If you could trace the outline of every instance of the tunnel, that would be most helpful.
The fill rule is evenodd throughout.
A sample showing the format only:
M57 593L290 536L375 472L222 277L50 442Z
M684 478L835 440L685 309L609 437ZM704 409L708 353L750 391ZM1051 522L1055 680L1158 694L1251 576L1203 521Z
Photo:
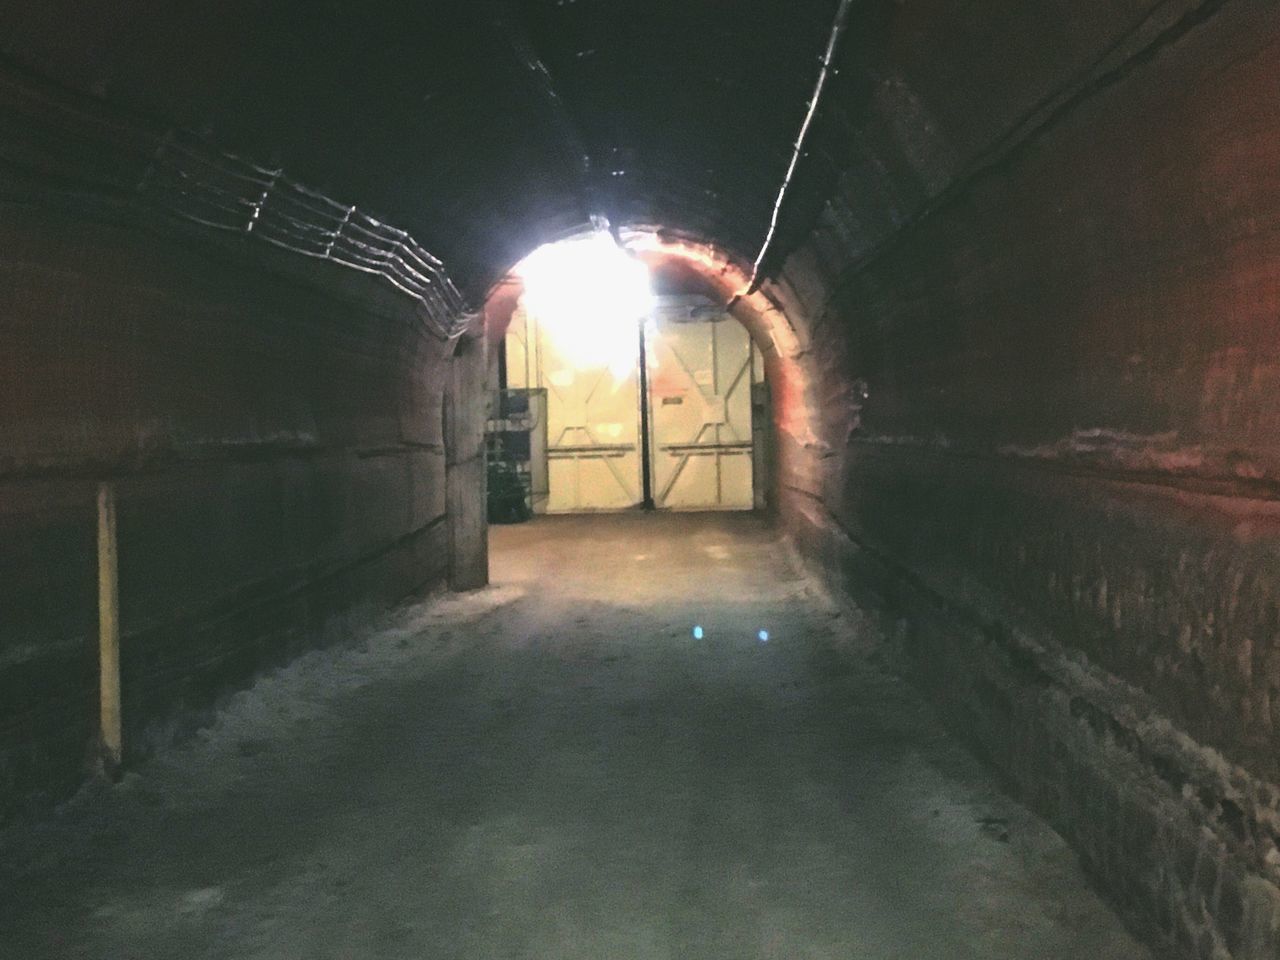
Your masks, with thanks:
M1269 0L960 1L954 0L530 0L93 4L0 2L0 957L854 957L1266 959L1280 957L1280 14ZM640 316L610 443L545 440L546 504L491 524L504 429L560 371L529 372L530 256L575 241L616 254L694 327L733 335L747 392L691 369L684 393L652 383L663 334ZM684 494L672 466L718 464L715 482ZM693 409L697 432L662 441L659 425ZM750 424L709 454L702 446L741 416ZM590 470L620 484L609 496L585 493ZM606 277L591 309L617 303Z

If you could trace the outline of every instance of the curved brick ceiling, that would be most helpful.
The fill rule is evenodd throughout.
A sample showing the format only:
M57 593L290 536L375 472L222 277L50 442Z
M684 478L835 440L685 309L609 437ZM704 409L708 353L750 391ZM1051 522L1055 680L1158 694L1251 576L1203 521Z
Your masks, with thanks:
M526 0L512 3L302 0L271 3L234 0L200 5L144 0L98 5L49 0L42 4L12 4L0 14L4 56L48 77L157 119L195 129L223 146L284 167L292 176L392 219L445 259L456 278L474 293L535 244L602 214L618 225L645 223L691 232L751 256L759 245L817 74L837 0L771 0L751 3L680 0ZM808 163L798 191L816 199L820 164Z

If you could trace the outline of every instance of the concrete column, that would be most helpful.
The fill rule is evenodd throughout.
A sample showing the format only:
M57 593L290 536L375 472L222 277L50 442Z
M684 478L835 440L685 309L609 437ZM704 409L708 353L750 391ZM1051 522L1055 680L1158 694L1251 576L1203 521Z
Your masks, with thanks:
M470 590L485 586L488 582L487 521L487 471L484 434L488 405L488 368L486 338L480 336L460 339L449 363L449 379L445 399L446 490L450 550L450 587L455 590Z

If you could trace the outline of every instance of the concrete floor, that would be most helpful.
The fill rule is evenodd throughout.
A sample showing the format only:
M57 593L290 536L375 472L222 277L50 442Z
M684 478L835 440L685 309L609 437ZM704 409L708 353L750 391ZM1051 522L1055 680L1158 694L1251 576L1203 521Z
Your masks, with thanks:
M115 787L95 787L43 824L21 824L0 837L0 958L44 958L306 958L548 958L734 958L1137 960L1146 956L1089 889L1058 836L1002 794L910 689L874 668L865 629L827 606L789 565L774 532L756 517L728 515L549 519L493 531L493 589L406 609L361 643L311 654L232 699L211 729L148 762Z

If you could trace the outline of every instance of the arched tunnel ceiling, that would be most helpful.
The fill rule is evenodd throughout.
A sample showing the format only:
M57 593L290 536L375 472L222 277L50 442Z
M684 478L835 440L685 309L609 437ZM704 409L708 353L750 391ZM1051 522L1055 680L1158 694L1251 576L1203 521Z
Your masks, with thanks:
M696 234L750 257L759 246L812 90L837 0L770 0L750 3L677 0L519 0L515 2L411 2L407 0L175 3L145 0L96 5L50 0L44 4L9 3L0 15L4 55L27 69L157 120L194 129L221 146L281 166L297 179L392 219L440 256L472 296L535 244L602 214L617 224L646 223ZM809 163L806 178L823 176Z

